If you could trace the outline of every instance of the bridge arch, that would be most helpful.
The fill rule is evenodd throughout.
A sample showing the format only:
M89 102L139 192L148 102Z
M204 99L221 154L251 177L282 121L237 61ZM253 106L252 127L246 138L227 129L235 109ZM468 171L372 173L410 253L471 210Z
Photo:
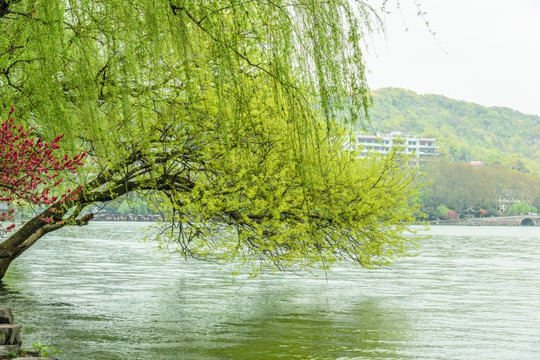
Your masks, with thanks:
M536 226L536 225L535 221L531 218L525 217L527 218L523 218L520 223L520 226Z

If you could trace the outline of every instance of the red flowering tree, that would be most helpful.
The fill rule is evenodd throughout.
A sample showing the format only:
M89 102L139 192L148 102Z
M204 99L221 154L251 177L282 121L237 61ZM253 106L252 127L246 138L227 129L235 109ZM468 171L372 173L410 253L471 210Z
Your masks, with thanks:
M459 218L459 214L453 210L448 210L445 218L448 220L458 220Z
M58 155L63 135L58 136L48 143L39 138L33 138L34 128L25 130L23 125L16 125L11 115L15 108L11 108L7 119L0 124L0 202L9 206L27 204L55 206L53 205L61 205L70 200L74 200L81 188L68 189L59 196L53 195L53 189L58 187L63 181L62 173L69 172L75 173L78 167L83 165L82 161L87 153L78 154L71 158L67 155ZM16 224L11 224L6 227L2 226L4 222L13 220L15 209L0 213L0 231L8 231L14 228ZM49 223L53 221L52 217L42 216L43 221ZM56 211L53 206L52 212Z

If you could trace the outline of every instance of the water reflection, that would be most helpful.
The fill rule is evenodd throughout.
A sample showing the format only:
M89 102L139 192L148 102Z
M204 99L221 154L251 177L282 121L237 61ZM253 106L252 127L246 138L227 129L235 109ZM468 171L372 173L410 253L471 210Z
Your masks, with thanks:
M38 341L63 349L62 359L270 359L274 358L329 359L435 359L534 359L540 357L540 315L533 310L540 307L540 253L537 228L433 228L433 239L424 241L417 257L407 259L389 269L373 271L336 271L329 280L285 275L269 276L262 280L248 280L232 277L211 264L173 259L165 261L152 252L153 244L139 242L144 232L136 224L91 223L88 227L69 229L51 234L14 262L4 282L0 284L0 304L13 307L17 323L22 324L25 348Z
M216 295L226 287L219 287L182 283L177 310L184 321L181 327L183 331L178 341L183 342L194 358L245 359L298 358L306 359L343 358L405 358L399 351L408 338L408 324L405 314L385 305L383 300L376 298L368 299L347 295L344 288L347 284L318 282L306 287L298 284L298 278L285 278L246 283L227 289L221 298ZM189 296L193 291L192 286L197 286L199 292L207 294L216 291L215 296L198 300ZM201 307L206 309L203 313Z
M234 343L226 348L213 349L200 355L209 355L217 358L244 359L294 358L311 359L361 358L365 359L378 358L404 358L399 353L400 346L406 341L406 321L402 315L389 312L380 308L376 301L365 301L356 304L348 312L334 313L328 310L304 309L300 312L275 311L277 306L270 310L266 309L252 317L218 325L216 333L219 334L219 325L225 330L224 336L234 336Z

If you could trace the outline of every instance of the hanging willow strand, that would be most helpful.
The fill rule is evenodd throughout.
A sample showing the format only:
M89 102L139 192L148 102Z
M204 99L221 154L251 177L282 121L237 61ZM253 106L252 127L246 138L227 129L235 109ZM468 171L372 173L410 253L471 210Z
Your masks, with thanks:
M86 205L113 200L130 192L149 197L166 218L162 241L173 241L182 255L216 260L257 259L263 264L280 269L299 267L327 267L339 260L350 260L367 267L385 264L406 252L409 245L406 225L413 217L411 174L403 169L403 159L397 153L388 158L361 160L352 152L342 150L347 137L342 124L367 122L367 111L371 101L365 77L363 44L366 34L381 26L378 10L359 0L223 0L203 1L157 0L25 0L8 2L0 0L0 25L5 36L0 39L0 108L17 107L16 118L33 126L43 139L63 133L68 152L88 152L86 163L71 182L83 188L78 198L50 216L59 221L76 219ZM36 219L8 242L20 253L19 238L45 233ZM0 258L13 258L0 244Z

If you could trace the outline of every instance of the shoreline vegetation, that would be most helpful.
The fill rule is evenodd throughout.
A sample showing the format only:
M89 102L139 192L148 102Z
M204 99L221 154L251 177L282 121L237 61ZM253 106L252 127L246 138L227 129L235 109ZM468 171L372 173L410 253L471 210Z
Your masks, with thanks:
M423 222L417 222L416 225L426 225L430 226L443 225L468 226L540 226L540 216L520 215L522 216L506 216L483 218L473 218L453 220L435 220ZM111 221L134 222L155 222L163 220L163 217L159 214L149 214L145 215L129 214L113 214L106 213L102 214L97 214L91 221ZM525 224L520 225L521 221L527 218L533 218L534 224L525 225Z
M163 216L159 214L147 214L143 215L135 214L114 214L104 213L102 214L98 214L94 215L93 221L122 221L145 222L154 222L158 221L163 220Z

